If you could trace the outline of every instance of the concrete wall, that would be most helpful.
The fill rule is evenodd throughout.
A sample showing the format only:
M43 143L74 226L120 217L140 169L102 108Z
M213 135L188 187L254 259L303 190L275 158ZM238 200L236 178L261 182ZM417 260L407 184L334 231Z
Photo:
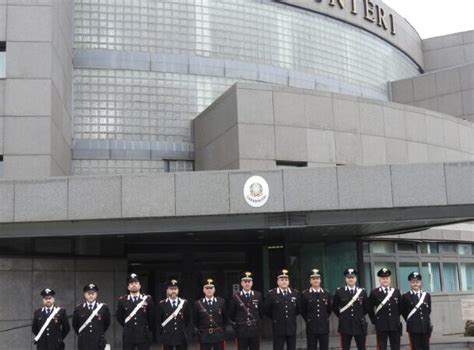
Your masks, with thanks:
M474 129L472 123L450 116L414 107L329 93L259 84L247 84L237 83L194 120L195 148L195 170L232 169L252 169L275 168L277 161L290 161L307 162L308 166L363 165L372 165L418 163L471 160L474 156Z
M56 299L58 305L66 308L68 315L72 315L73 308L83 300L82 287L86 284L92 282L97 283L100 289L100 300L108 304L112 313L115 314L116 301L120 295L125 293L125 280L127 269L126 262L122 260L77 258L73 259L61 258L23 258L0 257L0 278L3 282L0 286L0 293L6 297L0 299L0 307L2 318L0 322L0 330L25 325L30 325L34 310L41 305L40 291L48 286L57 292ZM33 349L31 326L7 332L0 332L0 341L2 349ZM117 322L113 322L107 338L112 345L121 346L121 328ZM66 349L75 349L76 339L73 330L67 338Z
M291 212L296 211L311 211L350 210L370 208L439 207L453 208L457 205L474 205L474 189L470 180L474 178L474 162L461 163L392 165L363 167L354 166L323 168L280 169L256 171L216 171L167 174L143 176L64 177L55 179L7 180L0 181L0 223L27 223L105 219L168 217ZM246 203L242 192L244 184L249 177L256 174L263 176L269 184L271 195L263 207L253 208Z
M401 103L444 113L472 122L474 122L474 58L472 63L427 73L421 76L397 81L391 83L391 95L394 102ZM474 42L472 45L474 51Z
M425 67L425 71L428 72L455 66L468 64L474 62L474 30L471 31L463 32L437 37L426 39L422 42Z
M0 85L0 111L1 115L0 140L1 150L4 156L4 176L8 178L26 176L50 176L70 174L71 148L72 67L72 25L73 1L23 1L9 0L7 4L0 5L0 13L3 17L4 26L0 26L0 40L7 40L6 57L6 80Z

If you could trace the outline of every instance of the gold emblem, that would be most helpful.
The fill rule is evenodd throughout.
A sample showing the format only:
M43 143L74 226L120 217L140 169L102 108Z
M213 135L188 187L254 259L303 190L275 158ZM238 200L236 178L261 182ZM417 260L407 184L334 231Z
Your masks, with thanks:
M250 189L250 193L251 193L253 197L257 198L262 196L263 192L263 187L260 183L256 182L252 184L251 183Z

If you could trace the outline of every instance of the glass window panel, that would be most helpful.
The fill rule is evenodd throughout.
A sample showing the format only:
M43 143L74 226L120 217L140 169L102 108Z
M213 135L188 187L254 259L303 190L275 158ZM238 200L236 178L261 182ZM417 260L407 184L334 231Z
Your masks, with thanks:
M373 286L374 288L378 286L379 286L379 277L377 276L377 272L384 267L389 269L392 273L391 278L391 285L393 286L397 286L396 266L395 263L389 262L378 262L374 263L374 270L372 274L373 278Z
M423 289L429 292L441 292L441 286L440 263L433 263L422 263L421 273L423 280Z
M389 241L375 241L371 243L371 248L373 253L380 254L394 253L394 243Z
M443 263L443 272L444 276L443 283L443 290L446 292L460 291L459 290L458 265L455 263Z
M462 291L474 291L474 263L461 263L460 266L461 288Z
M369 262L365 262L367 263L364 263L364 283L363 287L367 289L368 290L373 288L372 280L371 265Z
M419 264L415 262L409 263L411 262L403 262L405 263L400 263L399 268L400 283L399 285L402 292L405 292L410 290L410 285L408 280L408 276L411 272L415 271L419 271L418 265Z
M362 242L362 245L363 253L369 253L370 251L370 242Z
M437 243L427 242L423 242L425 243L420 243L420 253L423 254L438 254L438 245Z
M471 255L473 254L472 245L470 244L459 244L458 248L459 250L459 254L462 255Z
M440 243L439 246L440 253L443 253L454 254L458 251L456 251L456 247L457 245L453 243Z
M416 243L406 242L400 242L397 244L398 250L401 253L415 253L417 252L416 247Z

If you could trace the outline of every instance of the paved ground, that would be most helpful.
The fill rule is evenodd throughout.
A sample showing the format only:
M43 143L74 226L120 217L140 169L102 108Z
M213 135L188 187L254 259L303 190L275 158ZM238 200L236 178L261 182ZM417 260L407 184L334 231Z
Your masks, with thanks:
M446 336L433 338L431 342L431 350L449 350L453 349L456 350L461 349L474 350L474 337ZM376 350L376 342L374 336L368 336L367 345L367 350ZM339 350L339 337L331 337L330 344L330 350ZM263 350L272 350L272 345L271 341L263 340L261 348ZM409 350L407 335L402 336L402 350ZM299 339L297 343L297 349L306 349L306 339ZM227 342L227 350L235 350L236 348L234 342ZM189 346L189 350L198 350L196 343ZM157 346L151 349L155 350L161 349ZM352 348L356 349L354 342Z

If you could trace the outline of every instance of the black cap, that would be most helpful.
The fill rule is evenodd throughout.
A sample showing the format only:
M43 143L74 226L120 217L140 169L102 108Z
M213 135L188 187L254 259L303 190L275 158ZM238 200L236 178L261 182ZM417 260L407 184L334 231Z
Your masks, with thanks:
M288 276L289 271L286 269L281 269L283 270L279 270L278 273L277 278L289 278L289 274Z
M212 278L209 278L205 279L204 284L203 282L203 287L215 287L214 280Z
M322 277L321 276L320 270L316 269L312 269L309 275L310 278L318 277Z
M140 282L139 277L137 274L133 273L132 273L128 276L127 281L129 283L136 282Z
M377 276L380 277L390 277L391 275L391 271L389 269L384 267L385 268L380 269L377 273Z
M92 283L91 283L89 284L88 284L83 287L83 291L84 293L87 292L98 292L99 290L98 286L96 284Z
M55 296L55 291L49 288L46 288L42 290L40 294L43 298L46 297L51 296Z
M358 273L355 269L351 268L349 268L345 270L344 273L344 274L346 277L350 275L354 275L357 276L358 274Z
M165 283L166 288L179 288L179 282L175 279L171 279Z
M241 273L241 280L253 280L253 273L248 271Z
M416 280L420 280L421 282L422 278L422 277L420 273L416 271L412 272L408 275L408 281L410 281L414 279Z

